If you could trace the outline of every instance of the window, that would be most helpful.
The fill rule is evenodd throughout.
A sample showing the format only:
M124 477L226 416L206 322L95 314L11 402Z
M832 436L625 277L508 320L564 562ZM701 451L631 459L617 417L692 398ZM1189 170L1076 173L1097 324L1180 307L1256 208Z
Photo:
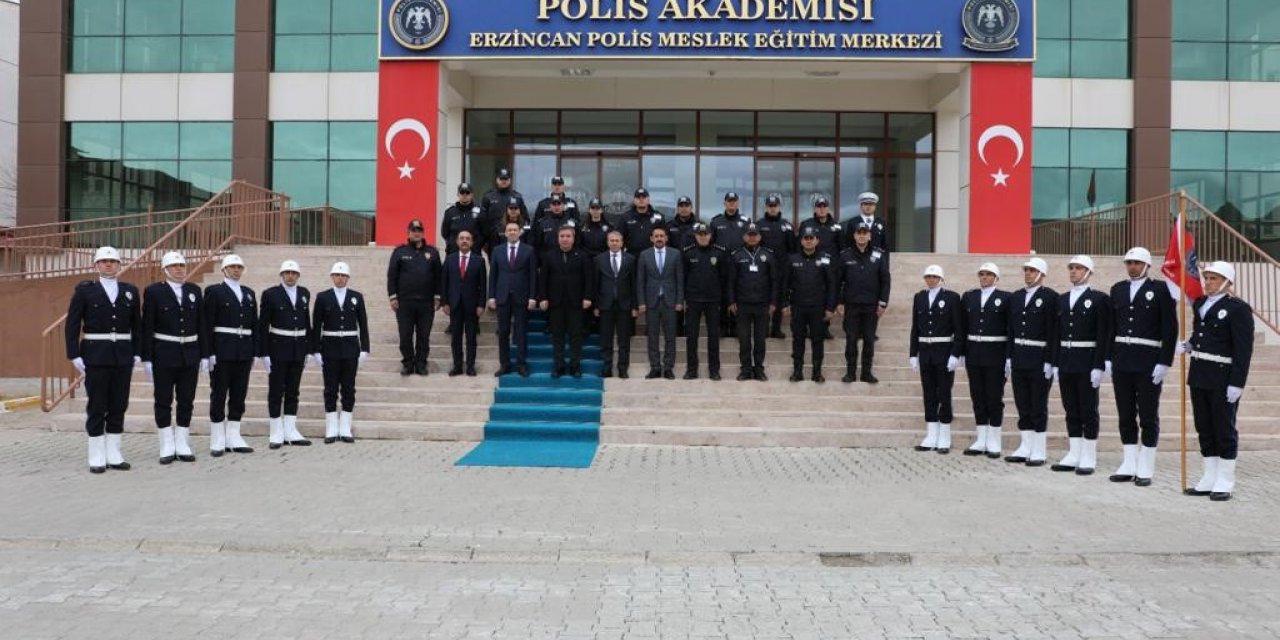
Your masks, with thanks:
M1280 3L1269 0L1173 0L1172 35L1172 79L1181 80L1280 81Z
M71 11L69 71L79 73L232 72L234 64L234 0L73 0Z
M1129 78L1129 2L1117 0L1039 0L1036 5L1037 37L1037 59L1033 66L1037 77Z
M1102 129L1035 128L1033 132L1033 224L1084 215L1094 211L1128 203L1128 130ZM1088 196L1093 182L1094 200L1091 206Z
M272 149L272 189L291 195L294 206L301 207L328 205L350 211L372 214L374 209L376 123L360 121L336 121L332 122L273 122Z
M1220 131L1173 131L1171 138L1171 188L1184 190L1248 238L1274 254L1277 240L1280 240L1280 132Z
M281 72L342 72L375 71L377 62L377 4L362 0L275 0L274 70Z

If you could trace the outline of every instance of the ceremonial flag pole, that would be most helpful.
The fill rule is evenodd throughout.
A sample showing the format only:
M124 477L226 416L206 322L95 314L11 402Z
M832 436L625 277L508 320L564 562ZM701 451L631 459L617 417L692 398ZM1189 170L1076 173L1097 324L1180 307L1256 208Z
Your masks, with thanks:
M1179 355L1180 377L1180 424L1181 438L1180 465L1181 487L1184 493L1187 487L1187 426L1186 422L1187 382L1186 355L1185 350ZM1185 242L1185 194L1181 189L1178 193L1178 215L1176 226L1180 271L1179 278L1180 293L1183 297L1187 295L1186 279L1187 261ZM1185 301L1179 305L1179 342L1186 341L1186 306Z

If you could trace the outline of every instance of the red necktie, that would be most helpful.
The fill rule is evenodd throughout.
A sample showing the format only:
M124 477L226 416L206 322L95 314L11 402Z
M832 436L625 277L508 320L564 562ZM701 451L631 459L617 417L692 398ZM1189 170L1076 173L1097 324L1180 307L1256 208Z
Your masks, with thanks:
M465 280L465 274L467 266L467 255L461 255L460 268L460 277Z

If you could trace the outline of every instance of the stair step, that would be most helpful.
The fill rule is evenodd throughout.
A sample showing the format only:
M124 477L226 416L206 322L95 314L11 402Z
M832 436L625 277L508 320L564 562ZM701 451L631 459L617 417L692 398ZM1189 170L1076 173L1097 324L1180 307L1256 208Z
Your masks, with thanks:
M500 403L489 406L489 421L515 421L524 422L528 421L549 422L600 422L601 410L598 406L570 406L551 404Z
M598 440L599 426L596 422L535 422L500 420L491 420L485 424L484 433L485 439L500 440L527 440L532 441L563 440L583 442L594 442Z
M550 403L569 406L588 406L599 408L603 397L603 391L599 389L567 388L535 387L503 387L495 390L494 396L496 403L509 404L527 404Z

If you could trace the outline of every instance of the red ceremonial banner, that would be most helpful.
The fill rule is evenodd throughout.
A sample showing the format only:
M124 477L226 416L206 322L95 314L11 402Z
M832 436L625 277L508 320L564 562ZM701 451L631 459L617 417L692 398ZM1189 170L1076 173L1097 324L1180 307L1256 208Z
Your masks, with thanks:
M438 228L436 195L437 187L439 72L439 61L383 61L379 63L378 148L376 167L376 242L380 245L396 245L405 242L407 223L414 218L420 219L425 227L427 242L433 242Z
M1032 176L1031 157L1032 110L1032 65L1027 63L981 62L971 65L970 103L969 196L969 233L968 250L972 253L1026 253L1030 248Z

